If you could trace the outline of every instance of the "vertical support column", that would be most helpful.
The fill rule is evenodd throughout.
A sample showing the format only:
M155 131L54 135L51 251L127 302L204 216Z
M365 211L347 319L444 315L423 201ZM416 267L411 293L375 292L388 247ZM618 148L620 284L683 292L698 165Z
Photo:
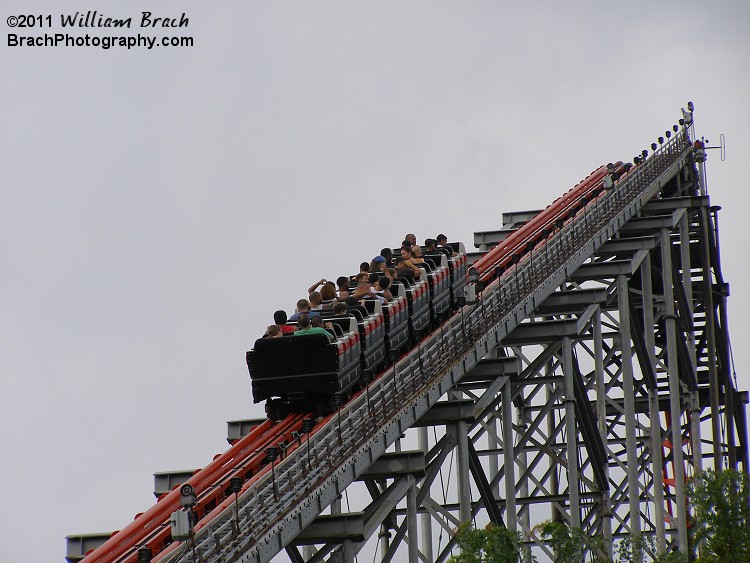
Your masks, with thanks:
M701 417L700 393L697 391L690 394L688 398L689 402L691 443L692 445L692 462L695 473L702 473L702 445L700 415Z
M650 442L654 503L654 522L657 545L657 554L664 554L666 550L666 541L664 503L662 437L658 389L649 389ZM644 341L649 363L655 370L656 364L654 351L655 347L652 279L651 256L641 263L641 276L643 295Z
M703 264L703 291L705 315L705 327L707 344L710 387L711 417L714 470L723 470L721 439L721 423L719 388L716 355L715 326L715 311L713 301L713 294L712 273L709 246L709 221L708 210L701 206L700 211L702 260Z
M726 434L727 456L728 467L736 470L738 461L737 456L737 450L735 432L735 389L731 379L731 359L727 350L723 350L724 360L724 365L728 367L724 377ZM727 343L729 342L727 306L726 294L719 297L719 313L720 327L723 334L723 341Z
M506 509L505 521L506 527L509 531L514 532L517 530L517 517L515 477L515 454L513 444L512 411L513 406L512 401L512 393L511 378L508 377L502 389L502 416L503 438L504 470Z
M651 461L653 477L654 513L654 522L656 537L657 554L664 554L666 550L666 542L663 475L662 437L660 420L659 399L657 391L649 389L649 406L651 438L650 442L651 454Z
M550 491L553 496L558 496L560 492L558 473L559 473L559 464L553 456L549 456L550 474ZM547 433L548 437L554 436L556 426L555 413L555 409L551 409L547 417ZM551 519L554 523L563 521L561 512L556 508L555 503L551 503ZM555 399L555 392L553 384L546 384L546 400L548 404ZM545 374L549 376L555 375L551 360L545 365Z
M688 213L684 213L679 222L680 242L680 256L682 279L682 284L689 310L682 313L691 319L691 326L694 315L694 305L692 283L692 267L690 249L690 234ZM692 452L692 464L695 471L700 471L702 467L702 455L700 425L700 403L698 393L694 393L689 399L690 425L690 432ZM697 363L695 337L695 332L694 328L686 335L692 370L697 376Z
M529 494L528 477L527 478L528 463L527 454L522 444L519 444L519 448L517 451L517 461L519 480L518 494L522 498L528 498ZM520 511L520 517L522 526L524 533L524 539L528 540L530 537L529 531L531 527L529 505L524 505ZM518 409L518 415L519 435L523 436L528 428L528 417L526 409L523 406Z
M604 377L602 329L601 324L601 309L597 306L593 320L593 332L594 362L596 385L596 402L597 424L600 437L607 453L609 452L606 413L606 389ZM613 555L612 532L612 519L611 500L609 496L605 496L603 491L601 511L602 525L602 532L605 542L605 553L611 560ZM605 477L609 481L609 467L606 463L604 469Z
M727 307L727 299L728 293L723 286L718 293L718 303L719 323L723 341L725 345L720 352L726 371L721 374L724 383L725 401L725 419L727 455L728 468L737 469L737 452L735 432L735 388L732 381L731 359L728 344L730 342L729 335ZM718 213L720 206L712 206L710 209L714 236L713 240L716 260L714 267L717 272L721 271L720 243L719 236Z
M679 378L677 341L677 332L673 288L670 233L666 228L661 230L661 251L665 314L665 328L667 339L667 356L670 399L670 408L672 429L672 448L676 497L675 502L677 511L678 545L680 552L687 554L688 548L686 499L683 450L682 445L681 418L682 414L681 403L681 388Z
M419 516L421 529L421 550L428 563L432 563L433 559L432 540L432 525L430 513L426 513ZM429 436L427 427L420 427L418 430L418 448L424 453L426 458L429 451Z
M500 429L499 424L501 414L495 411L486 424L487 431L488 449L492 452L499 452L501 445L499 434ZM493 453L488 456L489 472L489 478L492 493L495 498L500 498L500 490L499 481L495 481L500 469L500 453ZM493 352L493 357L504 357L505 355L502 348L498 345Z
M381 554L385 554L388 552L390 545L390 531L387 525L384 523L381 525L379 534L380 550Z
M390 539L391 535L389 521L390 523L392 512L383 521L380 526L378 537L380 545L380 551L383 556L388 552L390 545ZM378 488L382 491L386 490L387 484L385 480L383 480L378 482Z
M628 281L624 274L617 277L617 290L620 326L620 335L619 333L623 383L623 394L626 434L626 448L628 483L628 491L630 514L630 531L633 538L641 535L640 495L640 486L638 478L639 464L636 437L635 392L633 374L630 325L629 294Z
M517 493L520 498L529 498L529 489L527 473L528 467L528 459L525 444L520 442L516 445L516 465L518 469L517 473L518 477ZM520 387L516 395L517 412L518 437L522 437L528 428L530 417L526 408L527 400L525 397L523 387ZM522 528L524 540L528 540L532 537L530 533L531 523L529 504L521 505L520 511L516 506L519 519L516 523ZM523 357L522 348L513 348L513 354L519 357Z
M692 282L690 248L690 238L688 214L684 213L681 218L679 223L680 239L680 252L682 280L682 284L687 300L689 310L683 313L691 319L691 324L694 317L694 308ZM688 344L693 370L697 370L697 365L695 339L695 333L693 329L687 336Z
M466 421L460 420L455 425L457 433L458 473L459 511L459 520L463 523L471 520L472 511L471 502L470 472L469 463L468 440L468 425Z
M499 499L503 498L500 492L500 482L497 478L500 472L500 451L502 450L504 456L503 442L498 433L503 430L500 426L500 416L504 416L501 405L500 410L493 412L486 423L488 448L490 453L488 457L490 490L491 494L495 499ZM503 478L507 481L508 476L505 473Z
M419 542L417 510L416 487L416 481L413 475L409 475L409 488L407 494L407 518L408 540L408 551L409 563L419 563Z
M354 544L353 540L348 538L343 540L342 552L343 558L343 563L354 563L355 559L355 555Z
M580 528L581 524L579 489L577 430L575 414L574 372L572 358L572 346L570 337L565 336L563 340L562 350L565 400L565 422L567 438L567 449L566 453L567 463L568 489L570 508L570 528Z
M491 451L496 452L500 449L501 445L498 433L499 431L497 414L493 414L487 422L487 427L488 449ZM494 479L498 474L500 469L499 459L500 457L499 453L494 453L488 456L489 470L489 479L491 483L491 489L494 496L499 498L499 482L496 484L492 484Z

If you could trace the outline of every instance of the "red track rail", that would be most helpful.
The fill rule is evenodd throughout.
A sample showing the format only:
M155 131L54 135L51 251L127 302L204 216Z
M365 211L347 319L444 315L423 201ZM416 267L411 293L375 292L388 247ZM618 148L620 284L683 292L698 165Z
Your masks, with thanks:
M199 518L203 519L221 509L228 496L226 492L230 479L235 476L243 478L243 488L248 487L267 467L266 448L275 447L281 442L289 443L289 452L296 448L296 441L292 439L292 431L300 431L305 415L292 415L277 423L267 420L252 430L249 434L236 442L226 452L215 457L213 461L203 469L196 472L186 483L192 486L199 500L197 507ZM85 563L137 562L137 548L147 546L155 556L171 544L170 515L181 508L179 486L170 492L162 496L152 508L136 517L133 522L122 530L114 533L110 539L85 557Z
M473 281L486 285L515 263L519 262L520 258L560 227L559 221L565 221L571 218L597 196L603 188L603 181L608 172L607 167L603 165L591 173L582 181L534 217L472 265L469 271ZM616 162L615 171L619 173L623 171L623 162Z

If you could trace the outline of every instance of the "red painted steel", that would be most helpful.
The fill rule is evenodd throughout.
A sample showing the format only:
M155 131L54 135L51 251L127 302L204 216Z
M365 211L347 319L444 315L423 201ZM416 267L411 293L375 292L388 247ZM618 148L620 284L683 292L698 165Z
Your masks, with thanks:
M566 221L596 196L602 188L603 180L608 173L607 166L603 165L591 173L582 181L556 200L472 265L470 269L470 274L479 275L479 281L486 284L495 278L499 268L501 273L510 267L514 262L514 255L516 262L529 251L528 244L532 243L532 248L544 240L558 228L556 224L558 220ZM616 162L615 167L616 172L622 173L622 162Z
M239 440L227 451L219 455L208 465L194 474L186 483L192 486L199 500L198 508L209 505L221 506L226 497L223 484L227 484L232 476L243 476L252 471L254 479L248 479L244 485L258 477L262 469L266 448L276 446L282 441L293 443L291 432L300 430L305 415L292 415L277 423L269 419L254 429L246 436ZM150 548L155 555L165 549L171 536L170 517L173 512L181 508L179 486L169 493L161 497L153 507L139 516L129 525L122 530L113 534L111 538L84 558L85 563L137 562L137 549L144 545Z

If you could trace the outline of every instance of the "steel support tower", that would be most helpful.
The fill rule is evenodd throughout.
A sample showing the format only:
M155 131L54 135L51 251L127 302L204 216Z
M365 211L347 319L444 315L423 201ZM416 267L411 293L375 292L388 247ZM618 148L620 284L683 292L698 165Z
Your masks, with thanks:
M552 548L541 539L538 524L552 520L603 538L602 550L610 556L621 538L647 537L643 555L646 561L668 550L688 551L689 519L686 482L702 469L736 468L748 472L747 392L740 392L732 375L727 314L728 287L721 274L717 212L711 205L703 178L705 152L693 143L688 122L641 164L558 225L556 230L440 327L314 433L296 436L297 448L271 463L268 472L196 532L191 540L174 544L153 558L162 562L225 561L344 561L446 561L455 547L455 528L469 520L479 527L491 522L519 532L538 560L555 560ZM504 215L503 229L475 235L480 251L489 251L535 215L531 212Z

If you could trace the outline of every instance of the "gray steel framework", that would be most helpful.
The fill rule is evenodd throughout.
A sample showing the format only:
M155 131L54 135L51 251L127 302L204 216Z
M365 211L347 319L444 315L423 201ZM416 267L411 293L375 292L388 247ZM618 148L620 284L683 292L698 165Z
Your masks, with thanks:
M648 555L687 547L685 479L701 467L748 466L745 406L730 377L726 312L726 289L718 260L716 218L699 178L690 142L684 129L611 191L604 192L550 238L541 251L534 252L370 386L294 452L274 465L273 472L239 497L236 508L220 515L197 532L194 544L155 561L192 561L195 552L202 561L269 561L277 556L295 561L353 561L360 552L383 561L443 561L450 555L456 526L471 519L480 525L489 521L520 531L535 555L554 557L535 527L544 520L560 521L605 538L603 549L611 553L613 542L624 536L642 534L655 538Z

